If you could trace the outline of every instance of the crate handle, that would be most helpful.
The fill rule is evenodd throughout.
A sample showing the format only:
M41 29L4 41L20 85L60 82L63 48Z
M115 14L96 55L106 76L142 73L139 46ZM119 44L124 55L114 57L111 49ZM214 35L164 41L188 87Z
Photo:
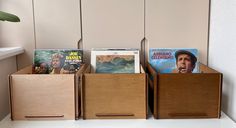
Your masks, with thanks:
M168 115L172 117L204 117L208 115L205 113L169 113Z
M31 116L25 116L25 118L61 118L65 116L63 115L42 115L44 116L40 115L35 116L29 115Z
M122 116L134 116L134 114L130 113L97 113L96 116L99 117L109 117Z

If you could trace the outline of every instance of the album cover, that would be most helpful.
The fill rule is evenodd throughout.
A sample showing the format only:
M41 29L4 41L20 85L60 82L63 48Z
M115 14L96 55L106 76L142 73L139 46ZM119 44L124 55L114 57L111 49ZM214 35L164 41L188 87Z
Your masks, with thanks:
M93 72L100 73L140 73L139 54L139 50L135 49L93 49L91 52L91 65L93 69Z
M83 54L82 50L78 49L35 49L34 52L33 72L33 73L38 74L70 74L74 73L79 70L80 67L82 63L82 58Z
M198 73L199 71L198 51L197 49L185 49L187 48L180 49L162 48L153 48L149 50L149 62L151 65L157 72L162 73Z

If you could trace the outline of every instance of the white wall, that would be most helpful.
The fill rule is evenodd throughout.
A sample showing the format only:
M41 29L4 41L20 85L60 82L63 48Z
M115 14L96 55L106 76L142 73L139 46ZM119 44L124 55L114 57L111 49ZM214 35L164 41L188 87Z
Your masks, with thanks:
M20 46L24 48L25 52L17 57L18 67L20 69L31 64L32 64L33 52L34 47L35 49L34 31L33 14L32 0L0 0L0 10L15 14L19 17L21 21L16 23L10 22L4 22L0 21L0 47L15 46Z
M77 43L81 38L80 17L80 0L34 0L34 5L35 27L35 34L36 48L77 48Z
M0 21L0 47L15 46L20 46L24 47L25 51L25 53L20 55L17 57L18 63L18 68L21 68L26 66L32 63L33 50L35 46L34 36L33 17L32 4L32 0L0 0L0 10L15 14L20 17L21 21L21 22L16 23L8 22L4 22ZM1 67L0 76L0 120L8 114L9 114L9 102L8 79L7 79L9 74L14 72L17 70L16 61L16 57L11 57L11 58L0 60L0 69Z
M12 73L16 72L16 57L14 56L15 57L11 57L6 59L0 60L0 65L1 69L0 74L0 120L8 114L9 114L10 107L9 106L9 99L8 82L8 75Z
M222 107L223 111L229 115L235 122L236 120L236 65L236 11L236 1L234 0L212 0L211 9L210 35L209 50L209 66L214 68L219 71L223 73L223 90L222 103L223 101Z

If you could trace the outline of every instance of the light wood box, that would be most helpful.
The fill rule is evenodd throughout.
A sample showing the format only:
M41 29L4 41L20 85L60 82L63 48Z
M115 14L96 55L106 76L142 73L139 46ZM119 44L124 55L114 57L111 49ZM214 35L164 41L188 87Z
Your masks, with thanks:
M82 107L83 115L83 119L115 119L140 118L146 119L147 115L146 91L147 75L142 69L141 73L129 74L107 74L91 73L90 67L88 67L82 77L82 95L83 103Z
M149 105L152 111L155 118L163 119L164 118L220 118L221 104L222 84L223 74L216 71L200 63L200 69L201 73L193 73L183 74L179 73L161 74L157 73L151 66L149 63L147 66L147 71L150 75L149 80Z
M45 120L50 119L77 119L80 114L80 105L79 78L86 66L82 65L79 71L75 74L32 74L32 66L27 67L17 72L10 75L9 78L10 100L11 114L11 120L28 120L37 119L35 120L41 119Z

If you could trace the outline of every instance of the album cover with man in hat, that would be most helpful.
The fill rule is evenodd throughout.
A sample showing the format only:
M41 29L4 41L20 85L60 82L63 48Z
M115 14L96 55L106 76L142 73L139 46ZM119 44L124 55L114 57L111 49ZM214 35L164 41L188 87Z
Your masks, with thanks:
M189 48L190 49L180 49L162 48L153 48L149 50L149 62L154 69L159 73L199 73L199 67L198 54L198 50Z

